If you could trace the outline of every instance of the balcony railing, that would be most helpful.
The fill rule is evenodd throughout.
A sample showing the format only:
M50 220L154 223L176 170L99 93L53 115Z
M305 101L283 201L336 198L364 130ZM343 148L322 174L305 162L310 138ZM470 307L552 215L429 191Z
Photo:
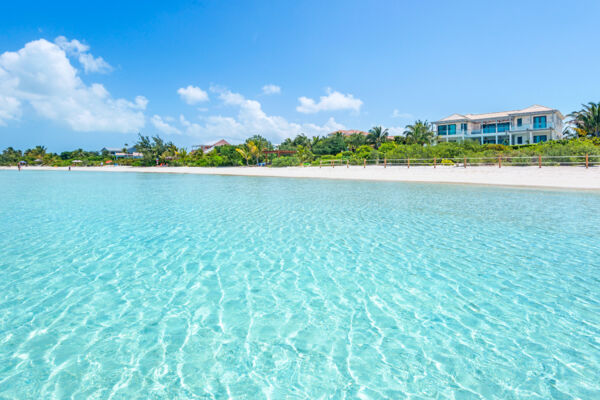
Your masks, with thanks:
M450 134L441 134L438 132L439 135L444 136L469 135L499 135L499 136L511 133L514 133L531 130L535 131L536 130L553 129L555 124L548 122L544 124L524 124L520 126L510 126L509 130L497 131L489 131L485 132L481 129L475 130L469 130L465 131L457 130L456 133Z

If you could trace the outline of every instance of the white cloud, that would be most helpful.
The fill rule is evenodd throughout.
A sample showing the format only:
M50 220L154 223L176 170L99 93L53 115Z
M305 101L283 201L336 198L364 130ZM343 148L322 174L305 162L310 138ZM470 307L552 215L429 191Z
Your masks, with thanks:
M259 134L273 141L278 142L288 137L292 137L300 133L304 133L308 135L322 135L345 128L344 125L337 123L332 117L323 125L306 123L302 124L291 122L280 116L267 115L258 101L247 99L240 94L218 87L211 87L211 91L218 94L218 98L226 105L238 107L236 118L218 115L214 115L201 118L201 123L193 123L187 120L184 116L180 116L180 122L184 129L186 134L200 137L204 140L214 140L223 138L234 141L241 141L255 134Z
M389 136L404 136L404 132L406 129L406 127L404 126L398 126L396 127L389 127L388 130Z
M181 131L176 127L168 123L173 120L171 118L166 118L164 119L158 115L154 115L150 120L156 129L165 134L181 134Z
M101 57L94 57L89 52L90 47L75 39L69 41L64 36L60 36L55 39L55 43L70 56L77 57L79 62L83 66L86 73L94 72L105 73L112 71L112 67Z
M190 85L185 88L181 88L176 91L180 96L186 103L191 105L196 104L200 102L204 102L209 100L208 93L200 88Z
M411 119L413 118L413 115L409 113L401 113L399 110L395 109L394 109L392 114L391 116L392 118Z
M20 109L21 105L20 101L13 97L4 96L0 95L0 126L7 126L7 120L16 119L20 117L21 113Z
M263 85L262 90L263 94L267 95L276 94L280 94L281 92L281 88L278 86L273 84L269 84L264 86Z
M351 110L359 112L363 103L360 99L354 98L354 96L350 94L346 94L346 95L328 88L326 96L321 96L318 102L310 98L305 97L301 97L298 99L300 103L296 109L298 112L305 113L316 113L322 111Z
M148 101L142 96L136 97L134 101L113 98L102 84L94 83L87 86L78 75L78 70L72 66L65 51L87 51L87 47L77 41L65 41L60 45L41 39L27 43L22 49L15 52L5 52L0 55L0 120L4 123L8 120L17 118L22 114L24 104L30 105L37 114L47 119L64 123L76 131L108 131L128 133L135 132L143 127L145 122L144 112Z

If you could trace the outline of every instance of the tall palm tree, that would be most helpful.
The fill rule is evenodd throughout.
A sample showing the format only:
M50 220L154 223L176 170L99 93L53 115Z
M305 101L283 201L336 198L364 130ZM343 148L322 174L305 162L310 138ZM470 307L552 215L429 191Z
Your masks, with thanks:
M407 143L424 145L425 144L430 144L434 143L437 137L432 129L432 126L427 121L417 120L414 124L406 126L404 133Z
M373 144L375 149L378 149L380 145L387 141L388 134L388 130L386 127L385 129L380 126L375 126L369 130L369 134L367 136L367 141L371 144Z
M576 132L583 136L587 136L600 137L600 103L589 102L588 104L582 104L582 109L578 111L575 111L567 116L572 119L568 122L574 126Z
M239 148L239 147L235 149L245 160L248 167L249 165L249 161L252 157L252 155L248 149L246 148Z

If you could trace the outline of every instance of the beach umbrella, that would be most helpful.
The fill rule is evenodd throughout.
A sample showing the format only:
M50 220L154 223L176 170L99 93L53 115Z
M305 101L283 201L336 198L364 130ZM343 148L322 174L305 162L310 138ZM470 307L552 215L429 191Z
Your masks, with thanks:
M112 160L108 160L104 162L107 164L112 163Z
M82 160L74 160L71 162L76 163L82 163Z

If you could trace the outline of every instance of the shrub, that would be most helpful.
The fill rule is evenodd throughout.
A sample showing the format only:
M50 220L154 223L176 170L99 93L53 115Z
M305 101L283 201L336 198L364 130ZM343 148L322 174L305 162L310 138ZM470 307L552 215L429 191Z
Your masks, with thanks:
M272 162L271 166L274 167L283 167L296 166L300 165L300 161L297 157L293 156L289 156L291 157L279 157L272 160Z

